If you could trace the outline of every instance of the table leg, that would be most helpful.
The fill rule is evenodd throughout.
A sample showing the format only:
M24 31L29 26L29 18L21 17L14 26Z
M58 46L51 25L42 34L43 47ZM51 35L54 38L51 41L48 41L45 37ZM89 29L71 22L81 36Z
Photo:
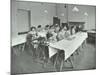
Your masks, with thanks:
M15 55L17 55L17 46L13 47L12 46L12 50Z
M78 56L80 54L82 47L81 45L78 49Z
M76 50L77 55L79 55L79 49Z
M21 47L22 46L18 45L14 47L13 46L14 54L18 56L20 55L20 51Z
M22 50L21 51L23 52L25 48L25 42L22 47Z
M43 52L43 59L44 63L43 64L43 68L45 68L47 64L47 60L46 57L45 52Z
M71 58L69 56L68 60L71 64L71 65L73 69L73 64Z
M84 43L85 47L87 43L87 38L84 42L85 44Z
M74 61L74 54L71 55L71 56Z
M62 59L60 67L60 71L62 71L63 66L64 62Z
M59 53L59 51L56 56L56 58L54 62L54 67L56 70L56 65Z
M84 48L84 41L82 44L82 48Z

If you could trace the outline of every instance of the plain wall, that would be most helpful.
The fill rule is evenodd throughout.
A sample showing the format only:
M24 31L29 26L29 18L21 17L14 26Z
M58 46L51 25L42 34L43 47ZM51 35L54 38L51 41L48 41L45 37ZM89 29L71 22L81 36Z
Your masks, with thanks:
M57 4L57 15L60 19L62 24L63 23L66 23L68 20L68 6L67 4L65 8L65 4Z
M68 5L68 17L69 21L74 21L81 22L85 22L85 27L84 25L85 29L84 27L85 30L96 29L96 10L95 12L96 8L95 6L84 5ZM79 12L73 12L72 10L74 7L75 6L79 9ZM88 14L88 16L85 16L84 13L87 12Z
M18 16L17 18L17 13L18 11L16 10L21 9L26 10L31 12L31 16L29 17L31 17L31 21L30 22L32 23L30 23L32 27L33 26L38 27L36 26L41 25L43 26L41 27L43 27L48 24L51 25L53 24L53 17L56 16L56 9L55 4L47 3L35 3L37 2L33 3L35 2L31 2L17 1L17 2L14 0L12 0L11 3L12 7L11 5L11 27L12 31L11 29L12 37L14 37L18 36L18 33L20 28L24 28L24 27L17 28L19 27L17 23L18 23L17 20ZM47 12L45 12L46 9Z
M86 22L85 24L85 28L83 28L87 30L91 29L95 29L96 21L95 22L96 17L95 19L96 15L96 11L95 13L96 7L94 6L82 5L72 5L66 4L66 9L65 6L64 8L65 4L61 4L49 3L43 3L29 2L19 1L15 2L15 0L12 0L11 3L12 7L10 8L12 8L11 19L12 19L11 23L12 31L11 29L12 37L16 37L17 36L19 31L18 29L19 29L17 25L17 11L18 9L22 9L27 10L31 12L31 26L36 26L36 27L41 24L43 27L48 24L51 25L53 24L53 18L54 16L58 16L59 19L60 17L61 23L67 22L67 20L71 21ZM73 12L72 10L74 6L76 6L79 10L79 12ZM85 17L84 12L87 12L88 14L88 16L86 16ZM64 14L64 16L61 15ZM25 28L23 27L22 27L20 28ZM44 11L46 10L47 12Z
M17 27L16 14L17 13L16 2L15 0L11 0L11 35L12 37L16 37L17 35L18 30Z
M42 25L43 27L48 24L50 25L53 24L53 16L57 15L56 14L56 11L55 4L45 3L41 3L27 2L17 2L17 9L22 9L29 10L31 13L31 26L36 26L37 28L38 25ZM47 11L47 12L46 13L46 11Z

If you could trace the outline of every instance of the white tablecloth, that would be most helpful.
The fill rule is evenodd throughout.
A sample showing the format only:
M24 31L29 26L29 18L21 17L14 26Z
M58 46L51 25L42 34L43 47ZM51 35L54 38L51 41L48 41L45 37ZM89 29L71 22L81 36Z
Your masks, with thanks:
M26 41L26 35L28 34L23 34L25 35L18 35L14 37L11 38L11 46L15 46L23 43ZM46 37L46 32L38 32L38 36L45 37Z
M15 46L23 43L26 41L26 34L22 35L19 35L15 37L12 37L11 42L11 46Z
M86 39L88 37L86 32L80 32L78 33L74 35L73 35L69 37L73 39L71 39L67 40L69 39L64 39L58 42L54 43L50 43L49 50L49 58L52 58L50 57L57 53L58 50L64 50L65 52L65 61L69 56L70 58L70 55L74 53L76 49L80 47L81 45Z
M89 33L96 33L96 31L88 30L90 31L86 31Z

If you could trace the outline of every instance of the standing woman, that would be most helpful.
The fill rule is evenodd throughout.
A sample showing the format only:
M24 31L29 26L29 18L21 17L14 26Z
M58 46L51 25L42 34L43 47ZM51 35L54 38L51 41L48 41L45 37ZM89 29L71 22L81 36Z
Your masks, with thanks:
M32 34L33 38L33 41L36 37L37 39L37 34L36 27L31 27L30 32L29 30L28 34Z
M27 50L31 55L32 53L32 55L35 59L36 55L36 50L38 46L38 44L36 43L38 43L37 39L37 35L36 28L35 27L31 27L31 28L27 35L26 40L26 46L28 50Z

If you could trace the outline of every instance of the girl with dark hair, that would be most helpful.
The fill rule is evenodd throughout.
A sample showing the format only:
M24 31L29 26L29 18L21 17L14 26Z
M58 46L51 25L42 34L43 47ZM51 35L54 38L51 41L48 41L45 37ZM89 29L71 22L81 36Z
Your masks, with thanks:
M68 37L70 36L70 31L67 26L63 26L60 30L60 31L57 37L58 39L58 41Z
M57 40L57 34L59 33L60 29L60 27L58 26L54 27L52 26L49 31L47 35L48 37L49 35L49 38L47 37L50 43L51 42L56 42Z
M36 55L36 50L38 46L37 41L38 43L37 39L37 35L36 28L35 27L31 27L30 29L30 33L29 31L26 37L26 39L25 48L28 50L26 51L32 53L32 55L35 59Z
M45 28L46 31L48 31L49 27L49 25L46 25Z
M32 27L31 26L30 31L35 30L36 30L36 27Z
M72 26L71 31L72 35L76 33L76 26Z
M31 27L29 33L27 34L37 35L36 28L37 27Z
M42 31L42 26L40 25L37 26L37 30L38 32Z

